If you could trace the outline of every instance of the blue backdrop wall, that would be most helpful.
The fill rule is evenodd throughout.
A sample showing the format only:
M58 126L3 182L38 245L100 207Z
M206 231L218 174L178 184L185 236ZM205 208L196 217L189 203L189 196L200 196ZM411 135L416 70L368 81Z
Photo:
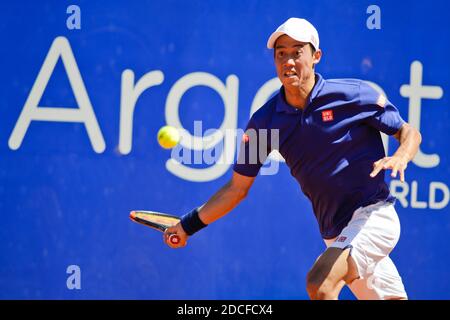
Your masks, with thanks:
M352 77L364 79L379 87L399 109L403 117L421 130L423 141L419 155L408 167L405 184L387 181L399 200L396 205L402 225L402 238L392 254L411 299L450 299L448 234L450 230L449 204L449 98L450 73L446 59L450 48L449 5L447 1L378 1L375 9L369 1L270 1L3 1L0 5L0 207L0 298L37 299L306 299L305 280L307 271L325 247L309 204L283 162L272 159L276 174L260 175L246 200L230 214L191 238L186 249L172 250L163 244L160 234L129 221L128 214L131 209L149 209L182 214L205 201L231 177L230 164L189 165L177 166L171 159L174 155L157 144L156 133L165 123L184 127L191 138L194 134L194 121L202 121L201 134L211 128L231 129L244 128L252 110L260 106L278 88L271 50L265 48L268 35L290 16L306 17L318 28L324 55L316 70L326 78ZM79 266L81 288L70 290L67 285L72 265ZM212 143L221 145L235 155L235 141L222 139L220 133ZM389 154L397 145L393 139L386 141ZM340 298L354 299L347 288Z

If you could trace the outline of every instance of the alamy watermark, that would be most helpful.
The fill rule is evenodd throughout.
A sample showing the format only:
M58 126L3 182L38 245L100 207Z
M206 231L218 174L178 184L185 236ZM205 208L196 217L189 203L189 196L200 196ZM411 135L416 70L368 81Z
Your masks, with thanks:
M366 25L369 30L372 30L377 29L377 30L381 29L381 10L379 6L375 5L371 5L367 8L366 13L371 15L366 19Z
M208 129L203 133L201 121L194 121L194 136L196 140L190 138L190 143L183 142L183 137L190 134L183 129L179 129L181 138L180 143L172 149L171 154L172 159L184 165L203 165L224 164L263 165L260 172L261 175L273 175L277 173L279 169L279 161L271 161L269 155L271 151L279 149L279 129L256 129L250 128L245 131L241 129L226 129L222 130L214 129ZM232 139L236 141L236 150L225 147L225 141L229 141ZM222 135L220 142L211 147L210 140L218 135Z
M67 289L72 290L76 289L79 290L81 289L81 270L79 266L77 265L69 265L66 270L66 273L70 275L69 276L66 281L66 283Z
M66 25L69 30L80 29L81 29L81 10L79 6L75 5L71 5L67 7L66 12L66 13L71 15L66 19Z

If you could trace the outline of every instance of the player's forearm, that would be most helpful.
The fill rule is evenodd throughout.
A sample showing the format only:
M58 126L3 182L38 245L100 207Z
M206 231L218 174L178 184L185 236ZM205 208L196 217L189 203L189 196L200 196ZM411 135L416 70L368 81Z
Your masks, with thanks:
M230 181L224 186L209 199L204 205L200 207L199 213L199 217L201 221L205 224L209 224L220 218L225 215L238 205L240 201L244 199L248 191L238 188L234 187Z
M395 152L394 156L399 156L405 158L408 162L412 160L418 151L420 144L422 140L420 132L416 129L408 124L405 124L399 132L395 137L399 140L400 145L396 152Z

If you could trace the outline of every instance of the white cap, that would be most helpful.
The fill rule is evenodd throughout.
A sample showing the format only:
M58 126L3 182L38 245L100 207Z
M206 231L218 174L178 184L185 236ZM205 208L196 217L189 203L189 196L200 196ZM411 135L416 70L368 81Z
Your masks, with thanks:
M319 50L319 37L318 33L316 29L311 23L304 19L296 18L290 18L277 28L275 32L272 33L268 40L267 44L267 48L272 49L277 39L281 36L285 34L294 39L303 42L307 43L311 43L315 50Z

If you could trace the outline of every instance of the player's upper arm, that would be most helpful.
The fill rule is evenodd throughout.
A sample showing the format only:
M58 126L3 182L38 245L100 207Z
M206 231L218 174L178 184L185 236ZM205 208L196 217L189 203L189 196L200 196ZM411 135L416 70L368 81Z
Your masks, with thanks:
M415 128L408 123L406 121L397 132L393 135L395 139L401 142L403 137L408 138L406 137L411 137L416 140L417 140L419 144L421 143L422 139L420 132Z
M408 123L404 123L401 127L393 136L396 140L400 141L401 135L402 135L402 131L407 130L409 126L409 124Z
M229 183L229 187L240 194L243 198L246 196L253 183L255 179L255 177L251 177L242 175L234 171L233 170L233 175Z

